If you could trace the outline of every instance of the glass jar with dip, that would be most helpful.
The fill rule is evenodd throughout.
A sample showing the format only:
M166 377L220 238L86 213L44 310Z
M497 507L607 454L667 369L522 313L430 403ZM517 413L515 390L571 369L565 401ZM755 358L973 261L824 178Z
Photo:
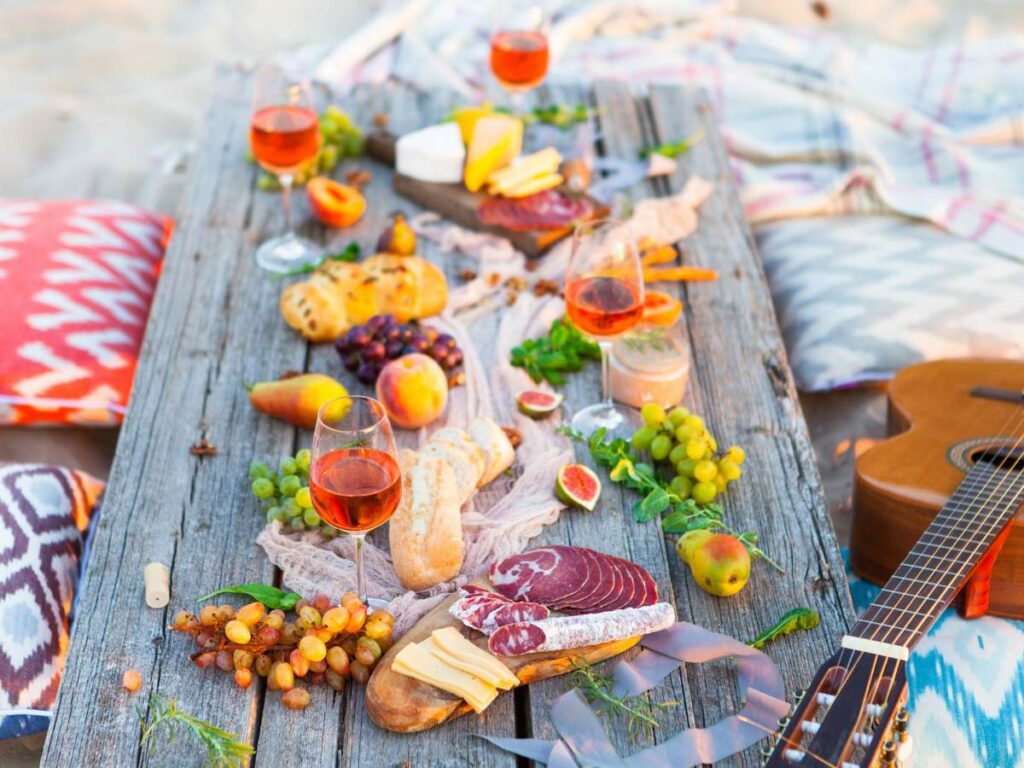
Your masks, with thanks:
M611 392L614 399L640 409L645 403L653 402L667 409L683 400L689 375L690 359L685 323L682 316L669 327L643 324L614 341L610 357L610 374Z

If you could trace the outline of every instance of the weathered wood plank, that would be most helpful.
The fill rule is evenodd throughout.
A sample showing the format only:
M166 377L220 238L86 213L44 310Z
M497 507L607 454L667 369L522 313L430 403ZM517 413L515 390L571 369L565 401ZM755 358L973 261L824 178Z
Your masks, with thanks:
M761 536L761 546L781 563L788 573L779 575L762 562L756 562L750 585L737 596L722 601L698 590L680 560L670 557L681 618L748 640L794 606L807 605L822 614L821 628L775 642L766 651L779 665L790 691L803 686L849 626L853 613L840 554L827 513L819 476L759 256L732 181L728 157L707 101L679 86L653 86L649 97L653 129L647 141L671 141L703 131L703 139L681 159L679 170L663 189L680 189L691 172L700 174L715 183L715 193L701 208L699 231L682 244L687 262L720 270L717 283L691 285L684 289L693 368L688 404L702 415L723 444L740 443L747 453L743 479L731 487L725 501L727 521L738 530L754 530ZM709 724L737 709L733 672L724 665L689 667L686 671L696 696L690 703L698 723ZM759 766L756 748L735 759L735 765Z
M178 231L169 250L154 303L130 408L122 432L73 632L70 654L42 764L49 766L88 765L121 766L151 763L139 744L139 725L135 710L145 699L127 695L120 686L121 671L132 666L142 671L145 689L181 699L190 711L251 739L260 693L257 687L241 692L226 674L214 676L190 664L191 639L166 631L170 611L218 585L268 579L273 571L252 540L263 524L246 497L245 469L254 451L276 455L292 445L292 429L252 413L240 382L260 379L266 371L301 366L305 352L267 309L279 290L251 262L252 241L242 233L253 206L254 170L244 162L245 132L237 123L223 122L224 106L246 98L245 79L238 71L223 72L178 221ZM158 559L171 567L172 605L156 612L144 606L141 574L144 563ZM189 453L190 444L203 436L220 448L217 457L199 459ZM201 750L176 747L175 765L203 766ZM166 746L152 763L167 765Z

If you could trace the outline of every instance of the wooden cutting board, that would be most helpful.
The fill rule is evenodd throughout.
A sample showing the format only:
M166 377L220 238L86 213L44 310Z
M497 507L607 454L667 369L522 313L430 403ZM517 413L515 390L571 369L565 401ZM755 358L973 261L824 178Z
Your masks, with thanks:
M537 258L573 231L571 225L557 229L519 232L502 227L481 224L477 215L477 207L489 197L485 193L468 191L463 184L447 184L424 182L399 173L394 173L392 179L393 188L395 192L422 207L466 228L497 235L508 239L516 249L529 258ZM366 136L365 151L371 157L394 168L396 135L385 131L376 131ZM592 198L588 198L594 207L594 213L591 218L601 218L608 215L608 208Z
M471 711L471 707L462 699L432 686L392 671L391 662L407 644L426 640L434 630L455 626L467 639L486 651L488 636L465 626L449 613L448 609L460 596L455 594L427 614L392 646L377 664L367 684L365 696L367 711L377 725L390 731L407 733L426 730ZM500 658L516 675L522 684L557 676L573 670L573 658L595 663L619 654L637 644L641 636L624 640L582 647L571 651L559 651ZM473 582L491 588L486 578Z

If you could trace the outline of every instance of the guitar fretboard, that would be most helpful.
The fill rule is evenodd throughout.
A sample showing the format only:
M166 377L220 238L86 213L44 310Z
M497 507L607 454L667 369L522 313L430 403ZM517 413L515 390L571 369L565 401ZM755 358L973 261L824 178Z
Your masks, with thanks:
M925 531L883 588L877 598L852 628L851 635L910 648L924 635L950 602L998 536L1024 502L1024 472L998 469L989 464L978 463L969 472L963 482Z

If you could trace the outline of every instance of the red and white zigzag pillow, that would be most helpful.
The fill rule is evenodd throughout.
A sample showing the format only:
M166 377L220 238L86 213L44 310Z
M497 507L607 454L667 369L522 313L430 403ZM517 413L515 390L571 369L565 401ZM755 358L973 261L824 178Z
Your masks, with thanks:
M171 222L134 205L109 201L36 201L0 200L0 366L0 424L119 424L128 402L134 372Z

